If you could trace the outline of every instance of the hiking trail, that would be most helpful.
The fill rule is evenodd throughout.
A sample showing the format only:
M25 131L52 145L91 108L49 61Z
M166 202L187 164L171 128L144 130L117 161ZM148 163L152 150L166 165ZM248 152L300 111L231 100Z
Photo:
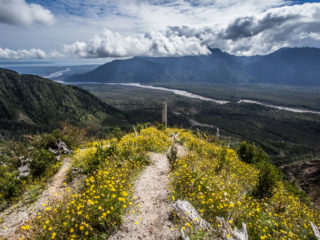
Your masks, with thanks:
M65 179L66 175L72 164L71 158L65 158L63 164L57 173L53 177L49 183L48 183L46 188L35 202L30 205L27 205L21 201L17 203L0 213L0 217L1 221L0 226L0 239L5 239L9 240L18 239L20 228L23 225L40 211L46 207L50 201L57 201L61 199L64 194L63 183Z
M153 239L162 240L178 239L181 233L175 229L174 224L169 219L170 209L169 192L168 188L169 182L168 176L170 169L168 160L166 154L149 153L151 164L144 169L136 181L134 189L134 196L136 196L136 204L139 207L135 210L132 210L124 216L122 227L119 232L109 238L111 240L133 240L138 239L149 240Z

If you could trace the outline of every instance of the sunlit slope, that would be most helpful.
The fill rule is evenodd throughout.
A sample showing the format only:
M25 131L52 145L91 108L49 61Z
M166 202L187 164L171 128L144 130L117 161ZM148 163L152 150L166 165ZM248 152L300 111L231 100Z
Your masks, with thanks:
M273 167L263 162L264 159L255 159L256 164L248 164L240 160L235 151L207 141L182 130L180 136L182 142L189 148L190 152L186 157L178 160L174 167L172 175L173 185L173 195L175 199L186 199L193 203L207 221L213 224L215 229L219 229L219 224L216 220L216 217L223 217L233 226L237 226L240 230L242 222L246 223L249 235L249 239L313 239L314 235L309 221L311 221L319 226L320 222L320 216L319 211L313 210L308 203L301 200L293 192L290 186L284 183ZM274 178L270 180L270 175ZM263 158L263 154L259 157Z
M119 140L113 139L91 143L76 151L73 156L73 165L84 178L83 185L80 190L71 194L61 202L50 204L30 223L24 226L22 231L32 239L96 239L106 238L116 231L121 224L123 215L127 211L136 211L139 207L139 203L135 201L133 194L134 177L148 164L148 152L164 152L173 144L172 134L179 134L177 141L186 147L187 155L177 160L172 166L170 176L171 182L170 186L171 192L170 201L174 202L179 199L189 200L201 214L203 218L212 224L213 230L208 233L196 232L191 223L176 227L185 229L191 237L196 236L215 236L221 226L216 222L216 217L222 217L228 221L232 227L240 227L242 222L247 224L249 239L312 239L313 235L310 220L320 227L320 217L319 212L313 210L310 204L299 199L286 185L278 175L275 180L270 182L271 187L265 187L263 180L267 172L256 164L249 164L241 161L234 150L222 146L218 139L212 139L180 129L173 129L159 130L152 127L138 131L138 137L133 133L127 134ZM262 189L267 192L258 192ZM227 235L222 237L227 240ZM80 177L76 175L74 179Z

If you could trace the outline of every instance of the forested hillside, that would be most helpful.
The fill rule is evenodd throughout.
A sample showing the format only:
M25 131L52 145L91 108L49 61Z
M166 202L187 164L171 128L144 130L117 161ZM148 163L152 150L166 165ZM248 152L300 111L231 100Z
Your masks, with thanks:
M68 86L51 81L37 76L29 75L20 75L16 72L4 69L0 69L0 130L3 135L18 133L25 133L37 131L54 129L62 122L66 122L79 126L100 125L109 126L125 124L127 123L126 117L118 110L102 102L95 96L84 90L74 86Z

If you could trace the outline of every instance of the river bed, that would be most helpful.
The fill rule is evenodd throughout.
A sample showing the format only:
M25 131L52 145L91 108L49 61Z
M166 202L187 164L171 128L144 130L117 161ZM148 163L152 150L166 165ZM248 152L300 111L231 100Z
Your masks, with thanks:
M97 85L101 84L108 85L117 85L133 87L137 87L147 89L162 91L171 92L177 95L199 100L213 102L221 105L230 103L230 101L226 100L221 100L210 98L195 94L182 90L173 89L162 87L158 87L149 85L145 85L138 83L111 83L91 82L61 82L65 84L78 85L84 84ZM255 104L263 106L280 110L293 112L296 113L305 113L316 114L320 115L320 111L316 111L304 109L296 108L265 103L253 100L246 99L242 99L237 102L237 104Z

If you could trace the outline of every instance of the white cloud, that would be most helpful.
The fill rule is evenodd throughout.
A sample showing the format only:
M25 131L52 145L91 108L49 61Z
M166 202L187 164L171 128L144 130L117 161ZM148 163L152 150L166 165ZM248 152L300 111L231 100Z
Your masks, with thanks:
M209 52L207 47L218 48L233 54L244 55L267 54L282 47L308 46L320 47L320 3L293 4L293 1L279 0L174 0L170 1L166 0L94 0L90 1L70 0L59 0L48 3L48 7L57 14L55 24L49 28L37 25L17 29L8 25L0 24L0 31L6 32L6 36L0 39L0 46L14 49L23 48L27 49L34 48L44 49L48 53L45 57L75 57L84 58L107 57L156 56L175 56L205 54ZM27 4L21 0L0 0L7 3L16 2ZM2 15L1 10L4 6L0 4L0 23Z
M96 36L88 42L74 42L73 44L65 45L63 50L63 54L70 56L90 58L115 57L146 56L178 56L193 55L208 54L209 52L208 48L204 45L201 42L197 37L193 36L189 37L180 35L169 30L166 32L151 32L143 35L131 36L124 36L116 32L113 32L109 30L105 30L102 34Z
M23 26L30 25L34 23L38 23L48 25L54 24L54 17L50 10L46 9L40 5L36 4L29 4L24 0L0 0L0 23L3 23L15 25L21 25Z
M227 30L233 29L234 35L223 35L226 39L224 49L229 52L240 55L246 55L267 54L283 47L320 47L320 41L316 39L320 32L320 20L318 16L320 16L320 3L310 3L301 5L287 6L271 9L262 14L252 17L245 27L235 24L237 20L230 24L222 33L226 33Z
M285 6L269 9L261 13L247 15L243 15L239 18L235 18L226 25L220 28L211 26L203 27L172 27L171 29L183 36L196 36L204 44L212 48L219 48L232 54L241 55L255 55L259 54L264 55L277 50L282 47L320 47L320 42L318 38L320 31L320 3L310 3L301 5Z
M47 56L45 52L40 49L21 50L13 50L6 48L4 48L6 49L0 48L0 58L4 59L13 60L23 59L42 58L46 58Z

